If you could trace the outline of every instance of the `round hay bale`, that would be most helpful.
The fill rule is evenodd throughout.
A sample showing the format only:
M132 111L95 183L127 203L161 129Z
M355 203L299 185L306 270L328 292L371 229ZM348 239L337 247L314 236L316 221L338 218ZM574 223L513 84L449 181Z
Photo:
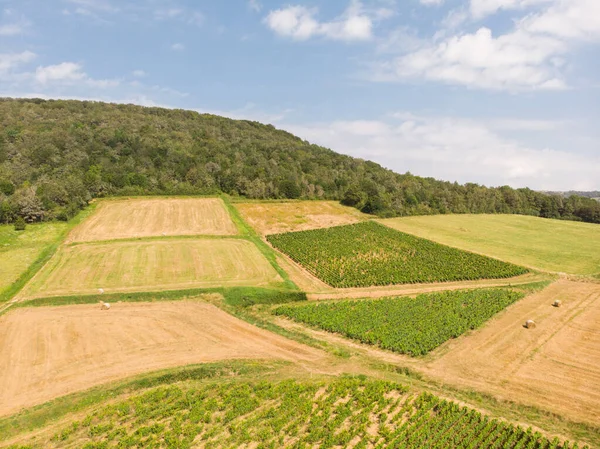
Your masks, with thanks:
M554 300L553 306L557 308L562 307L562 301L558 300L556 300L555 302Z
M528 329L535 329L537 325L536 325L535 321L531 320L527 320L526 324L525 322L525 327Z
M103 294L104 293L104 289L103 288L99 288L98 290L100 294Z

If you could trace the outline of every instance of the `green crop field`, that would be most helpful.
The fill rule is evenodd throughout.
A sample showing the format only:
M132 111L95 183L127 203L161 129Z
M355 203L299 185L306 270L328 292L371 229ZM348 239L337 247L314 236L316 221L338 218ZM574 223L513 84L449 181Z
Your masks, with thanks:
M0 226L0 295L20 277L42 253L45 249L57 241L60 236L68 227L67 223L56 222L50 223L28 225L25 231L15 231L13 226L4 225Z
M275 314L289 317L297 321L318 327L331 332L335 332L386 349L415 356L426 354L450 339L458 337L468 330L477 328L494 315L509 305L522 298L524 294L506 289L455 291L420 295L415 299L406 297L375 300L353 300L324 303L315 303L299 306L283 306L276 309Z
M442 215L436 216L409 217L381 220L381 222L397 230L458 248L484 254L514 263L521 264L546 271L585 275L600 274L600 228L597 224L581 223L515 215Z
M273 235L267 237L268 241L320 279L334 287L362 287L398 284L502 278L512 277L526 273L528 269L483 256L463 251L399 232L377 223L371 221L345 226Z
M86 449L115 448L189 448L193 447L216 448L226 447L287 448L336 447L471 448L478 447L560 449L577 447L544 438L541 434L486 417L476 411L425 393L418 395L410 394L406 387L391 382L352 377L343 377L335 380L317 382L279 381L210 383L194 388L178 385L159 387L103 407L63 428L41 444L46 448L79 447ZM42 446L20 445L11 448L26 449Z

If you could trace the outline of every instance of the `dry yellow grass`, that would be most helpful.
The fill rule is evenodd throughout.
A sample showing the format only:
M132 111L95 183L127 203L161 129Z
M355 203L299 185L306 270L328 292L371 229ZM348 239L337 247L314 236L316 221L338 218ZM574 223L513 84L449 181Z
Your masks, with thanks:
M334 201L292 201L288 202L258 202L238 203L234 206L239 210L245 220L258 232L263 235L329 227L354 223L371 218L369 215L363 214L356 209L344 206Z
M171 239L163 241L142 241L81 244L62 247L50 261L28 284L20 296L25 298L97 293L99 288L109 292L170 290L230 286L260 286L279 285L281 278L253 243L245 240L224 238L220 239Z
M222 200L217 198L180 198L174 199L152 198L145 199L111 200L101 202L94 214L70 233L67 242L81 242L159 236L208 235L237 235L237 230Z

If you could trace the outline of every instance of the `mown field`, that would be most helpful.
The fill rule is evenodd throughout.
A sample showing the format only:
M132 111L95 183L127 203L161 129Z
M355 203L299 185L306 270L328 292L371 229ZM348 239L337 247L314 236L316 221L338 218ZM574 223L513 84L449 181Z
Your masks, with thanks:
M237 235L237 230L222 200L218 198L142 198L140 199L112 200L101 201L94 214L70 233L68 241L75 242L82 242L131 238L192 235Z
M376 300L357 300L322 303L317 302L298 306L281 306L274 310L275 315L282 315L303 323L318 327L331 332L339 333L351 338L386 349L415 356L426 354L450 339L458 337L467 331L477 328L494 315L525 295L506 289L455 291L420 295L415 298L387 298Z
M297 201L275 202L254 202L244 202L236 203L235 206L249 224L261 234L270 234L322 228L350 224L366 220L371 216L361 213L357 209L344 206L334 201Z
M487 257L463 251L399 232L374 222L369 221L352 225L323 229L272 235L267 236L268 241L327 284L336 287L361 287L400 284L502 278L517 276L526 273L527 269Z
M578 448L578 445L561 444L558 439L551 441L539 434L482 415L478 412L426 393L416 394L400 384L361 377L343 377L322 381L265 381L211 382L191 388L181 384L158 387L109 404L56 431L51 437L34 437L33 441L8 447L14 449L80 447L86 449L113 448L185 448L198 447L211 448L234 447L279 448L341 447L356 448L382 447L425 448L515 448L556 449Z
M69 245L63 247L23 290L22 296L28 298L34 297L97 293L101 287L108 293L120 291L146 291L229 286L262 286L279 285L283 280L253 243L246 240L225 238L221 239L178 239Z
M15 231L13 226L4 225L0 226L0 298L2 298L2 293L12 285L19 277L23 275L38 257L50 246L55 243L68 226L66 223L56 222L50 223L28 225L25 231Z
M400 231L462 249L477 252L511 262L547 271L584 275L600 274L600 226L594 224L545 219L534 217L514 215L442 215L434 216L411 217L380 220L384 224Z

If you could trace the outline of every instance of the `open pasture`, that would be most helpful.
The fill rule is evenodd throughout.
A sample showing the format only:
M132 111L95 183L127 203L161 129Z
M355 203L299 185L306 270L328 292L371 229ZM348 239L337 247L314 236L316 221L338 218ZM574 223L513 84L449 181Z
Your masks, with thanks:
M371 217L353 208L344 206L334 201L290 201L288 202L258 202L236 203L235 206L240 212L246 221L260 234L271 234L323 228L355 223L366 220Z
M408 449L490 448L566 449L580 447L563 444L557 439L552 441L541 435L483 415L476 411L426 393L416 395L400 384L367 378L343 377L320 381L274 380L252 381L209 381L199 384L188 383L157 387L105 405L76 422L57 429L54 434L38 435L22 442L50 449L69 447L100 448L194 448L367 448L400 447Z
M480 329L465 337L449 343L437 358L424 364L425 372L447 383L491 393L497 396L543 408L573 420L590 423L597 426L600 421L600 333L600 284L580 283L561 280L547 288L512 305L503 313L493 318ZM523 324L532 318L537 324L536 329L525 329ZM562 307L556 308L552 306L555 300L562 300Z
M397 230L458 248L483 254L510 262L546 271L585 275L600 274L600 225L516 215L440 215L436 216L408 217L380 220L380 222Z
M414 356L423 355L431 351L450 339L458 337L467 331L478 327L492 316L523 297L523 294L505 289L488 290L456 291L420 295L416 298L387 298L375 300L355 300L285 306L279 307L273 312L277 315L283 315L300 322L314 326L390 350Z
M13 226L4 225L0 226L0 295L17 280L20 276L24 274L34 261L41 255L44 250L57 241L61 234L66 230L68 225L65 223L56 222L52 223L34 224L28 225L25 231L15 231Z
M69 242L82 242L162 236L207 235L237 235L237 230L222 200L217 198L150 198L148 199L110 200L101 201L93 215L71 232L67 240Z
M352 225L282 234L270 235L266 238L273 245L327 284L337 288L360 287L400 284L503 278L507 278L524 274L527 270L521 267L483 256L463 251L399 232L374 222L370 221Z
M260 286L279 285L282 279L252 242L240 239L171 239L162 241L147 241L92 243L63 246L58 252L29 283L20 295L25 298L97 293L101 287L108 293L130 291L152 291L231 286Z
M232 359L277 359L310 362L323 357L320 352L255 327L231 316L212 305L196 301L113 304L109 311L102 311L98 305L27 308L17 309L0 318L0 415L14 413L22 408L41 403L57 397L110 381L149 371L195 363Z

